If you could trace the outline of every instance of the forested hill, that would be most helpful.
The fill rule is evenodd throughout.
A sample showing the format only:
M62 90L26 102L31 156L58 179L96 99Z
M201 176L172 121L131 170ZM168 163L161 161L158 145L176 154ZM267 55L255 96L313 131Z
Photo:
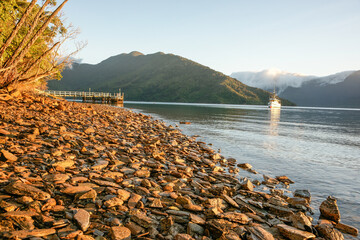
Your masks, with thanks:
M62 73L63 77L61 81L53 80L48 83L49 89L56 90L77 90L88 91L90 87L92 91L118 92L120 88L125 94L126 100L143 101L209 103L257 104L267 104L269 97L269 92L256 88L250 87L235 79L185 58L171 54L166 54L159 52L154 54L144 55L138 52L132 52L129 54L122 54L115 56L109 58L96 65L84 64L73 64L72 68L67 69ZM292 105L289 101L283 100L283 105Z

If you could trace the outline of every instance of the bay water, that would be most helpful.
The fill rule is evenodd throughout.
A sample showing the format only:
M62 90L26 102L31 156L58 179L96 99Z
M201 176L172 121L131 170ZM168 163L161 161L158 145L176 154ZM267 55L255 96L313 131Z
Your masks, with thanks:
M141 113L151 115L156 119L164 120L168 125L177 126L186 136L199 135L197 140L207 142L215 150L219 150L224 157L234 157L238 163L250 163L259 174L254 175L240 170L239 177L247 177L262 181L262 173L272 177L285 175L295 182L288 190L303 189L308 189L312 196L312 205L315 213L313 217L317 220L319 213L319 205L330 195L336 197L342 217L341 222L360 228L360 109L283 107L276 110L271 110L264 106L212 104L149 103L145 102L125 102L125 107ZM178 124L183 121L192 122L188 125Z

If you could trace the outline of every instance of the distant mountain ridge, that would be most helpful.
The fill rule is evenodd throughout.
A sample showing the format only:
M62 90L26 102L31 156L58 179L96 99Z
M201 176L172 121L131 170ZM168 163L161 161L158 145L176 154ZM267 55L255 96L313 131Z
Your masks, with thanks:
M265 70L260 72L239 72L231 74L231 76L248 85L270 91L274 88L274 82L276 85L276 89L280 97L285 98L300 106L325 107L360 107L360 78L359 71L346 71L322 77L310 76L280 71Z
M49 89L58 90L73 90L88 91L90 87L92 91L118 92L120 88L125 93L126 100L143 101L176 102L213 103L252 104L258 104L262 105L267 104L270 93L261 89L248 86L235 79L195 62L177 55L167 54L160 52L146 55L135 51L128 54L122 54L111 57L95 65L74 63L72 67L64 70L62 74L63 76L62 81L48 81ZM293 105L289 101L283 100L284 105Z
M330 79L334 82L330 83L329 84L328 79L320 78L305 82L300 88L289 87L279 95L294 102L300 106L334 107L341 107L360 108L360 71L356 71L349 75L342 81L338 81L338 79Z

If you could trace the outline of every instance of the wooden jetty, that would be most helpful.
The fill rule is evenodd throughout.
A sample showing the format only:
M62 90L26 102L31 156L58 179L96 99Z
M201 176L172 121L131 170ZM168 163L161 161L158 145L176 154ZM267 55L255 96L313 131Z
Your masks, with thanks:
M119 92L117 93L96 92L86 91L63 91L47 90L43 92L46 94L58 97L69 98L75 98L73 99L79 98L83 100L83 102L98 102L111 104L122 105L124 100L124 93Z

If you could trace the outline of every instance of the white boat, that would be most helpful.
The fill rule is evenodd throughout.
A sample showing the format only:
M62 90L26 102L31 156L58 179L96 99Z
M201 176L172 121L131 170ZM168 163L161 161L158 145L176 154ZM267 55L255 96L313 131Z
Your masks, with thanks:
M281 102L277 95L276 96L275 89L269 100L268 105L269 108L274 109L272 108L277 108L277 109L281 108Z

